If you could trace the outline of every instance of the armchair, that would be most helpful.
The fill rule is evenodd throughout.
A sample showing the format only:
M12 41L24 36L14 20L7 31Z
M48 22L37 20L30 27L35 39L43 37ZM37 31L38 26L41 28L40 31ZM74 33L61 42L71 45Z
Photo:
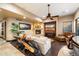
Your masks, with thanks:
M72 49L73 47L72 42L72 38L74 35L74 33L70 32L65 32L64 35L66 38L66 42L69 49Z

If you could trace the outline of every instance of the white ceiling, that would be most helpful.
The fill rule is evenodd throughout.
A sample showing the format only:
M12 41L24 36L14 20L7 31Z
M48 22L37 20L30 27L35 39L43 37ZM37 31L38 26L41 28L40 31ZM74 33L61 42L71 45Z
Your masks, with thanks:
M56 15L63 16L72 14L76 12L76 11L79 7L79 3L51 3L50 9L51 15L55 16ZM28 11L33 14L39 17L44 18L42 17L47 16L48 11L48 9L47 5L49 4L43 3L16 3L16 5L26 10L27 11Z

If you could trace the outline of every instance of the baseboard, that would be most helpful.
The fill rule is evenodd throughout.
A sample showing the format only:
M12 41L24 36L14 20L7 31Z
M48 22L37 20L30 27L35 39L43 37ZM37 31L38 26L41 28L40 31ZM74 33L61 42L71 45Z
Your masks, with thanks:
M15 41L15 39L13 40L6 40L6 42L10 42Z

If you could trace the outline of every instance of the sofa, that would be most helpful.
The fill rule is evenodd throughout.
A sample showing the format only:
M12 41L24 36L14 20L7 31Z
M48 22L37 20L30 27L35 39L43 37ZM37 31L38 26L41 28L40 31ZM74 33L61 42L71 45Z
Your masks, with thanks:
M40 49L42 54L45 55L46 55L46 54L51 47L51 39L48 38L43 36L32 36L31 38L38 43Z

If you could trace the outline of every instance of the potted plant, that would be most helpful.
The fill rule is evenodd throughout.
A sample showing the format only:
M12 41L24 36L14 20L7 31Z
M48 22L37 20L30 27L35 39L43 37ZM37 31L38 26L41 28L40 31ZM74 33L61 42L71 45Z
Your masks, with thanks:
M13 34L19 36L20 33L19 28L19 24L13 23L12 22L12 27L11 29L12 33L15 33Z

